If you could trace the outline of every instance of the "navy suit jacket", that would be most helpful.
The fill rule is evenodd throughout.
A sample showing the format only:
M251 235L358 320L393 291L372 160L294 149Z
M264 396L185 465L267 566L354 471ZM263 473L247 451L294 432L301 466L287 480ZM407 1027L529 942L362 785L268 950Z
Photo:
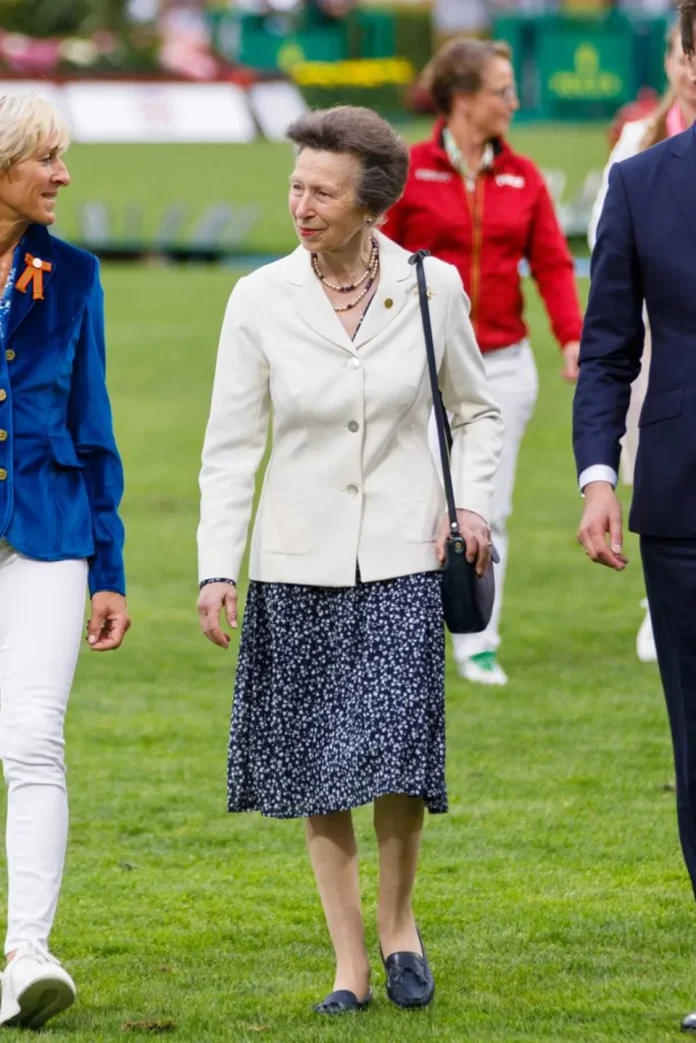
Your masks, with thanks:
M581 344L580 375L574 400L573 439L578 474L595 463L610 465L617 473L631 384L639 372L644 339L643 306L645 301L652 338L652 353L647 394L640 418L640 434L629 527L640 534L675 538L696 537L696 131L691 129L613 167L591 263L591 288Z
M43 273L44 299L34 300L31 284L25 293L14 286L4 353L0 353L0 536L24 556L45 561L88 558L90 593L103 590L125 593L123 554L124 531L117 511L123 490L123 472L113 433L110 405L106 387L103 300L97 258L52 236L41 225L30 226L19 247L18 281L25 268L26 253L51 264L51 271Z

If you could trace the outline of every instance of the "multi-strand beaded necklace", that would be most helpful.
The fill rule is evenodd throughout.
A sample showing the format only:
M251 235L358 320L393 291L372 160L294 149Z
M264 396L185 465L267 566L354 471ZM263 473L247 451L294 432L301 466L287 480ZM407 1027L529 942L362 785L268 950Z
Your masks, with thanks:
M343 312L353 309L367 294L374 283L379 272L379 251L376 239L372 238L370 256L366 270L362 276L355 282L347 285L336 285L330 282L320 271L316 254L312 254L311 260L313 271L322 284L335 292L343 294L355 291L364 283L362 290L355 299L343 305L333 305L335 313Z

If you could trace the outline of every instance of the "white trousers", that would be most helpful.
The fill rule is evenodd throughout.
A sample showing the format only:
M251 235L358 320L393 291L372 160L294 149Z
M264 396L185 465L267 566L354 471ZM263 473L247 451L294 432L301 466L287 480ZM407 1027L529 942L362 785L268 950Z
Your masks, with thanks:
M27 559L14 552L5 541L0 541L0 752L7 789L6 845L8 869L8 922L5 950L6 954L25 942L35 942L47 948L61 887L68 828L68 806L65 774L63 729L66 710L78 656L84 620L87 565L82 559L48 563Z
M486 630L478 634L453 635L453 645L456 662L461 663L471 656L484 652L497 650L500 644L499 628L503 601L503 592L508 554L507 522L512 510L512 500L518 456L525 429L532 415L538 394L538 377L533 355L528 341L524 340L517 345L483 354L485 370L492 396L500 406L505 427L502 451L498 470L494 480L491 517L487 520L491 528L493 541L500 556L500 563L495 566L496 594L492 619ZM436 428L433 414L430 421L429 436L431 451L438 464L440 460Z
M633 485L635 465L639 441L639 421L640 415L647 391L651 356L651 336L647 318L647 314L644 310L645 335L644 346L640 373L631 386L631 394L629 407L626 419L626 432L622 442L622 449L620 467L622 483L629 486Z

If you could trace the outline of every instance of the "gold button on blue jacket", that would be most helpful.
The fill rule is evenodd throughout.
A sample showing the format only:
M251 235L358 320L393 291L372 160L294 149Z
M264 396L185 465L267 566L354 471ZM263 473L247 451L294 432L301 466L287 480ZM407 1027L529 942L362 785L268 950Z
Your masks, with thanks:
M53 237L41 226L31 225L19 246L18 280L25 268L27 254L50 264L50 271L43 271L43 298L35 299L31 282L25 292L13 287L4 353L0 351L0 429L7 434L0 442L0 473L6 476L0 484L0 536L23 555L42 561L87 558L90 566L89 582L91 594L103 589L125 594L123 555L124 530L118 511L123 491L123 471L114 436L106 382L103 301L98 262L93 255Z

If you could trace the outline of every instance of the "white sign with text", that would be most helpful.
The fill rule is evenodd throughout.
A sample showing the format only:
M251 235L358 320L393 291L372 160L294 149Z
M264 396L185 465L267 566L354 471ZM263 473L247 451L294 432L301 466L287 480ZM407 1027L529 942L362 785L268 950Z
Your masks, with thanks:
M233 84L161 84L126 82L92 82L66 83L63 92L76 143L246 143L255 140L257 133L244 90Z

